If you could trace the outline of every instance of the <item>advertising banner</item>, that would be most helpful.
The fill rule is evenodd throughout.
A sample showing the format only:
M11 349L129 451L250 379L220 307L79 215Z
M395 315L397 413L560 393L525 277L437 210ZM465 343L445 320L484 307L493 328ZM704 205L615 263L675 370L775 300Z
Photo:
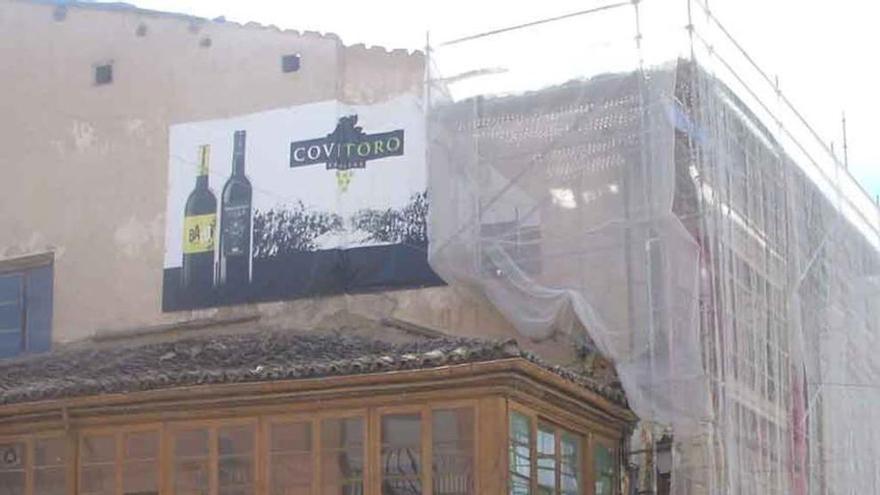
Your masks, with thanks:
M332 100L217 120L179 124L169 128L169 169L163 286L163 311L341 293L442 284L427 263L427 181L422 104L415 95L406 95L374 105L348 105Z

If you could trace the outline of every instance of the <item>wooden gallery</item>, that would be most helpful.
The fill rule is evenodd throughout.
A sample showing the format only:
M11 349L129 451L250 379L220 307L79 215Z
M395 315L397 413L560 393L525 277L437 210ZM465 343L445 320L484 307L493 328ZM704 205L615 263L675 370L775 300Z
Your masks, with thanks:
M618 493L623 440L635 418L627 408L621 390L546 364L511 341L424 337L397 343L334 333L260 333L198 336L181 340L61 350L0 363L0 495L235 494L417 495L514 494L609 495Z

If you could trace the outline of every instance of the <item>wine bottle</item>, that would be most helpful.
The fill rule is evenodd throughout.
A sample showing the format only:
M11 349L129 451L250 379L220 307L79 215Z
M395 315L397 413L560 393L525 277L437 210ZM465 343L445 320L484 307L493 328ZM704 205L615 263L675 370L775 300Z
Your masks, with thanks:
M223 188L221 198L219 283L228 289L248 284L251 279L251 230L252 186L245 174L245 159L246 131L240 130L234 132L234 145L232 165L232 173Z
M208 177L210 153L210 145L201 145L199 149L199 162L195 186L187 198L184 214L182 272L181 280L182 286L193 294L209 292L214 284L214 259L217 201L215 195L209 188Z

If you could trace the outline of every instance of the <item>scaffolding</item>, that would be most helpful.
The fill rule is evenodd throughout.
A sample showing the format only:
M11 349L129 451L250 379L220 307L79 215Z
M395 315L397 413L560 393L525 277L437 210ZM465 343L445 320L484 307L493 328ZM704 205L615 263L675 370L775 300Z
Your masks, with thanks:
M588 10L428 46L427 129L431 208L429 221L430 263L447 282L490 300L525 336L536 339L554 338L596 349L613 360L633 410L653 432L673 434L672 493L880 494L880 426L871 415L880 402L878 345L880 269L880 215L874 203L780 89L701 0L645 0L628 2L597 2Z

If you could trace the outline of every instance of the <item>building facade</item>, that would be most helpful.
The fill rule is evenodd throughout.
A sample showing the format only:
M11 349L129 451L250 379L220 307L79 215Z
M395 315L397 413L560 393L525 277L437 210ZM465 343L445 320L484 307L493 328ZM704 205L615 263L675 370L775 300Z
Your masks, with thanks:
M425 60L421 53L344 45L336 36L141 10L127 5L16 0L0 4L2 92L5 179L0 186L0 365L0 493L21 494L485 494L498 493L616 494L622 490L623 441L635 420L607 362L562 334L539 340L523 339L486 299L444 285L427 264L424 139L420 116Z

